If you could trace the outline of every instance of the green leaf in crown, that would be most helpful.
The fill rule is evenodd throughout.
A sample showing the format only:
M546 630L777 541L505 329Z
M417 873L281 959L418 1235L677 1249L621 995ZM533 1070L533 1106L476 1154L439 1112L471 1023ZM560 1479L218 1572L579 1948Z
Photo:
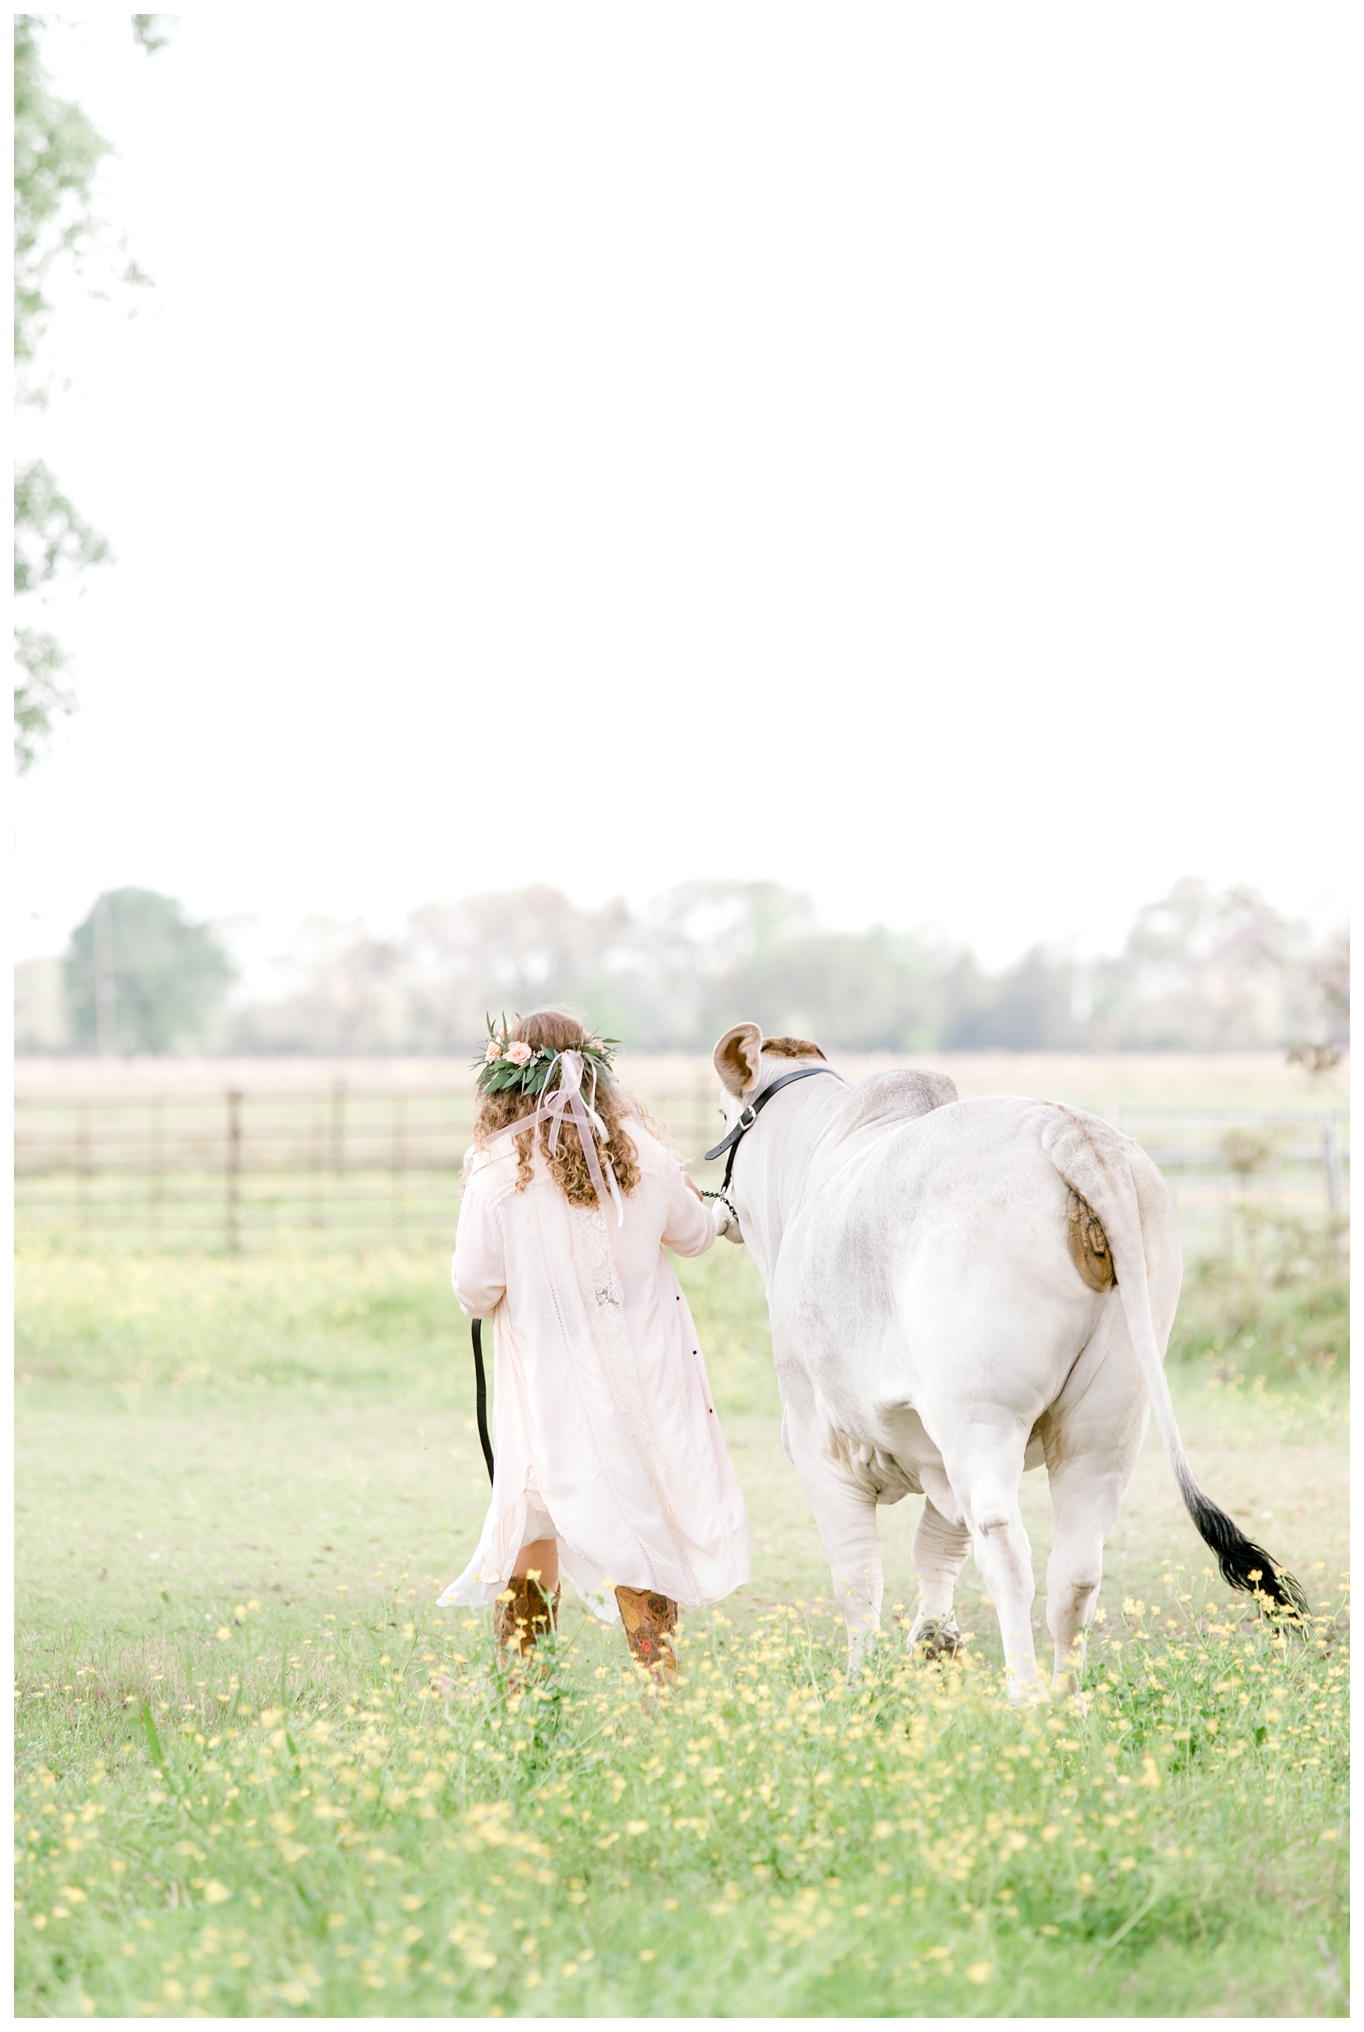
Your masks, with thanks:
M478 1073L477 1086L479 1092L488 1094L514 1090L533 1096L542 1092L560 1053L547 1047L533 1048L521 1040L511 1039L504 1011L498 1026L487 1016L488 1043L482 1055L470 1062ZM585 1034L581 1042L571 1048L579 1051L585 1062L595 1067L600 1077L609 1076L611 1063L618 1040Z

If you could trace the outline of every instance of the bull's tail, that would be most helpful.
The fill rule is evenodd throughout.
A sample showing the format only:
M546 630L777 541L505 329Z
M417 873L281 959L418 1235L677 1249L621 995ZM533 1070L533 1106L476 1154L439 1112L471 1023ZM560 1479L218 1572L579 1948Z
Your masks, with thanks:
M1129 1335L1144 1376L1165 1450L1186 1508L1199 1533L1216 1556L1223 1579L1234 1589L1260 1594L1296 1616L1306 1612L1306 1601L1299 1583L1242 1533L1232 1519L1199 1489L1183 1447L1163 1366L1163 1353L1153 1316L1137 1188L1128 1153L1133 1146L1106 1124L1058 1106L1048 1106L1041 1144L1066 1183L1088 1204L1104 1229Z

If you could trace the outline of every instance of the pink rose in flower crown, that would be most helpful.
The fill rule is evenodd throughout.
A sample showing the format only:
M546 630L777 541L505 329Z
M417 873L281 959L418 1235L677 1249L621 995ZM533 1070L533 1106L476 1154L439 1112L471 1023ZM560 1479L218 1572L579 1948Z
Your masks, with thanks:
M531 1047L523 1040L516 1040L507 1045L505 1052L505 1056L513 1065L524 1065L534 1055Z
M491 1064L496 1062L502 1057L502 1048L497 1040L491 1040L487 1047L485 1055L485 1063Z

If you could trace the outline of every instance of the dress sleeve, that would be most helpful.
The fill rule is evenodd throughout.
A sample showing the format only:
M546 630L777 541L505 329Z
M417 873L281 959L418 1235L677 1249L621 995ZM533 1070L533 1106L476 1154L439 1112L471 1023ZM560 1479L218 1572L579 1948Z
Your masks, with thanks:
M665 1230L662 1237L663 1246L679 1255L690 1257L705 1253L716 1240L715 1218L711 1204L700 1197L679 1165L669 1164L664 1173L667 1215Z
M486 1318L499 1304L505 1292L505 1246L498 1209L485 1172L475 1172L469 1181L462 1204L452 1267L452 1281L457 1299L466 1315Z

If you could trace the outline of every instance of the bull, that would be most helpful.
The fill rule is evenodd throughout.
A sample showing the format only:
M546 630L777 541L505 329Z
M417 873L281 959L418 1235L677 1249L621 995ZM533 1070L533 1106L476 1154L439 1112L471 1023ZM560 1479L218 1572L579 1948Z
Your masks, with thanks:
M1132 1477L1151 1410L1189 1516L1230 1584L1294 1615L1306 1608L1300 1588L1199 1489L1180 1438L1163 1365L1183 1268L1175 1210L1157 1167L1135 1143L1096 1117L1058 1103L1006 1096L963 1100L945 1075L911 1070L882 1073L854 1087L827 1065L817 1044L764 1037L754 1022L729 1029L715 1047L729 1154L719 1232L747 1244L765 1282L783 1411L782 1442L813 1511L847 1631L851 1671L880 1624L883 1586L876 1508L915 1493L926 1498L912 1549L921 1588L908 1642L932 1658L956 1650L954 1587L970 1548L997 1613L1011 1700L1045 1697L1032 1634L1033 1564L1018 1497L1023 1472L1045 1464L1055 1522L1045 1584L1054 1691L1079 1693L1105 1548Z

